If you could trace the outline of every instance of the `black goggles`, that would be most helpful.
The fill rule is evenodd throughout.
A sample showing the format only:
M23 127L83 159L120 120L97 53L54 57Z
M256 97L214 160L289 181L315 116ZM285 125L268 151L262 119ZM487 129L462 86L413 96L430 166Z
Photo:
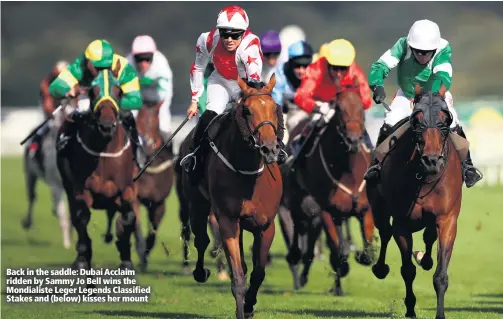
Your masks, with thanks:
M330 65L328 66L330 71L337 72L345 72L349 70L349 67L345 66Z
M242 30L231 30L219 29L219 34L222 39L228 39L229 37L233 40L237 40L241 38L244 33L244 31Z
M134 59L136 63L139 63L143 61L150 62L152 62L153 58L153 53L141 53L143 54L138 54L134 56Z
M413 48L410 49L417 55L420 56L428 56L433 55L436 50L420 50Z

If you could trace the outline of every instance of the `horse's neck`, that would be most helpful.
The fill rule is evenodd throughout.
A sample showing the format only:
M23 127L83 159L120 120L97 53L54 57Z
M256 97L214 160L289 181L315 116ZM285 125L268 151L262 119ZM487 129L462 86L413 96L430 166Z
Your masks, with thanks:
M345 143L342 137L337 130L334 123L329 123L326 127L324 132L317 147L322 149L324 159L330 167L332 171L336 171L340 172L349 170L350 164L350 154L347 152L348 148ZM315 150L318 152L320 150Z

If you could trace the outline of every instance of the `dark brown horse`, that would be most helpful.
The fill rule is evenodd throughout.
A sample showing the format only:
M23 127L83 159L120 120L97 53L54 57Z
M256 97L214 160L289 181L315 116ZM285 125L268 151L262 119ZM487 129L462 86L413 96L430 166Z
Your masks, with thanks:
M348 253L344 248L344 238L342 228L342 221L352 216L357 217L360 222L364 245L363 251L356 251L355 260L362 265L371 265L373 257L372 242L373 242L374 224L364 185L363 176L371 160L371 152L363 142L365 130L365 114L358 88L358 82L355 80L355 86L339 88L336 97L331 103L333 114L326 125L322 117L318 122L317 128L304 146L305 150L293 165L293 172L288 163L282 167L284 188L282 204L290 210L294 225L294 232L287 257L289 265L294 277L294 288L298 289L307 283L309 270L314 257L315 245L323 227L327 236L327 242L331 251L330 258L331 265L336 274L335 289L336 295L342 295L341 280L350 270L347 261ZM307 235L307 243L303 252L299 247L299 235ZM291 138L295 137L306 124L307 119L292 130ZM297 263L303 258L304 269L299 279Z
M378 146L376 154L383 154L389 145L390 149L383 158L380 180L376 184L366 185L375 221L381 240L380 254L377 262L371 269L378 279L384 279L389 272L389 267L385 262L387 246L392 235L400 250L402 261L401 273L406 289L405 305L407 309L405 316L415 318L416 297L413 292L413 283L417 270L412 262L413 233L424 229L423 238L426 248L425 256L420 261L420 266L427 271L433 267L433 261L431 255L433 243L438 239L437 268L432 280L437 296L437 319L445 318L444 311L444 297L448 284L447 268L450 260L457 231L457 221L461 206L462 190L462 169L460 156L453 142L454 138L464 140L457 135L450 137L452 117L444 100L445 86L437 93L424 93L417 86L413 113L405 124L407 129L397 140L396 132ZM395 126L400 127L404 120Z
M149 254L153 248L156 240L157 231L165 213L165 200L169 196L173 182L174 172L173 157L172 148L168 146L160 153L155 158L151 164L137 181L138 187L138 198L140 203L144 205L148 212L148 217L150 222L148 234L146 238L146 249L142 257L142 270L146 270ZM159 128L159 112L162 102L155 105L144 105L139 111L136 122L138 130L145 142L144 149L148 160L161 146L163 141ZM109 211L108 231L105 238L111 240L111 235L110 231L112 218L115 211ZM138 231L135 233L137 237L142 233ZM140 211L139 207L134 210Z
M91 239L86 229L91 217L90 208L120 211L121 215L117 220L116 229L117 240L116 245L120 255L121 267L132 269L130 236L135 230L137 215L137 186L132 180L136 170L132 149L129 138L118 118L119 102L122 94L117 79L120 64L112 72L108 70L97 70L88 62L88 68L94 78L89 90L92 112L85 120L78 123L76 139L58 152L58 169L61 175L69 203L71 221L78 234L77 251L77 257L74 263L75 267L87 269L91 268L92 252ZM144 248L144 242L137 242L137 249L141 252Z
M185 171L182 182L185 194L189 200L191 228L195 236L194 243L198 253L198 259L193 275L196 282L206 282L211 272L204 265L205 252L209 243L209 238L207 233L208 217L211 210L217 218L221 238L231 273L232 281L231 287L236 303L236 317L240 319L253 317L258 290L264 279L268 253L275 234L274 220L278 210L282 192L282 184L280 171L276 162L279 154L278 138L282 137L278 122L282 112L270 95L276 79L272 76L269 84L246 83L239 77L238 82L242 95L235 107L221 118L217 120L220 127L215 137L209 130L210 148L204 162L204 175L198 186L192 186ZM246 279L247 269L243 252L243 230L251 231L254 235L253 252L253 269L250 280L250 286L246 290ZM180 156L188 153L186 146ZM204 147L208 146L203 142Z

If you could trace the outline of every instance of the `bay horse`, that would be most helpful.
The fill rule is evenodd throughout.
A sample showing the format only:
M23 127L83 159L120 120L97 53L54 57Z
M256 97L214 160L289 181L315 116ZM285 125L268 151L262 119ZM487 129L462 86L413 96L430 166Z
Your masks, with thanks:
M169 195L173 184L174 172L174 156L172 150L172 144L170 144L160 153L156 156L151 164L136 182L138 186L138 200L147 210L150 224L148 234L145 240L146 244L146 248L144 254L142 255L141 270L145 272L148 262L148 257L155 244L158 229L165 213L165 202ZM144 105L138 112L136 123L139 133L143 138L145 144L144 149L147 157L147 161L154 155L161 146L163 141L159 128L159 111L163 101L156 104L149 103ZM107 232L105 236L105 242L109 243L112 239L111 231L112 221L115 210L108 211L108 221ZM141 235L138 230L134 233L136 238ZM140 211L138 206L134 211Z
M380 180L371 185L366 185L375 221L381 240L381 246L378 261L371 269L378 279L384 279L389 272L389 267L385 262L387 247L392 235L400 250L402 262L401 273L406 289L405 305L407 310L405 317L416 318L415 310L416 298L413 291L413 283L417 271L412 261L413 233L424 229L423 238L426 248L425 254L418 263L425 270L430 270L434 264L431 256L433 243L438 239L437 266L432 282L437 295L437 319L445 318L444 311L444 298L448 283L447 269L450 260L457 231L457 220L461 209L462 187L462 157L453 143L454 139L466 140L450 132L450 126L453 119L444 100L446 88L442 85L439 93L425 92L416 85L412 115L396 124L394 130L405 123L407 130L397 139L395 133L382 142L375 151L389 147L389 151L383 157L382 167Z
M355 253L355 260L362 265L370 266L374 257L373 245L374 237L374 222L364 185L364 174L371 160L372 153L363 142L365 130L365 113L359 92L359 84L356 77L353 86L340 87L338 81L336 98L330 102L332 114L327 124L322 117L316 125L320 128L307 139L305 147L307 151L293 163L291 161L282 166L284 190L282 203L291 213L294 225L294 231L286 258L294 279L294 289L299 289L307 283L309 271L313 260L316 241L324 228L327 238L327 242L330 249L330 263L336 275L334 289L335 295L342 295L341 278L347 275L349 268L347 261L349 252L345 249L342 222L352 216L357 217L360 223L364 249ZM291 139L298 135L309 120L307 119L298 124L291 132ZM299 235L307 235L304 252L299 247ZM297 265L302 258L304 267L299 278Z
M37 183L40 179L45 182L50 190L52 201L52 212L54 216L57 216L63 239L63 246L67 249L71 247L72 227L66 205L64 195L65 191L62 182L57 166L56 155L56 143L58 131L64 119L65 113L69 114L75 109L76 99L71 99L62 112L55 114L54 118L47 123L47 132L42 141L39 152L39 156L29 157L29 148L31 143L26 143L23 155L23 164L28 203L28 209L25 217L22 219L21 224L24 229L28 230L32 227L33 209L37 197L36 188ZM67 102L62 99L53 99L53 109L56 109L60 105Z
M270 95L276 82L274 74L268 83L245 82L240 78L236 79L241 90L241 96L234 108L215 119L208 129L208 143L202 141L202 147L210 147L203 163L204 173L198 185L191 185L187 173L183 171L183 190L189 201L191 229L195 236L194 243L198 253L198 258L193 275L196 281L202 283L207 281L211 271L204 267L205 252L209 244L209 238L207 233L208 217L212 210L218 221L220 235L231 274L231 289L236 302L236 317L240 319L253 317L258 291L264 279L268 253L275 234L274 220L278 210L282 192L282 181L277 161L280 150L278 143L283 128L279 119L282 111ZM253 233L253 269L250 279L250 287L246 289L247 266L245 262L243 250L243 230ZM183 157L189 151L186 146L179 155ZM218 130L212 130L216 122ZM191 138L193 131L186 138Z
M119 104L122 94L117 78L120 67L120 61L114 70L103 69L97 70L90 62L86 65L94 79L89 88L89 95L91 102L91 111L84 119L76 123L77 127L76 139L58 151L57 163L67 195L72 223L78 234L77 249L77 256L73 264L74 268L90 269L92 258L92 242L86 229L91 217L90 209L118 210L121 214L116 223L116 246L119 252L121 263L120 268L132 269L130 236L135 230L138 219L137 188L132 179L137 170L133 157L133 153L128 134L119 119ZM144 242L137 240L136 244L140 257L144 249Z

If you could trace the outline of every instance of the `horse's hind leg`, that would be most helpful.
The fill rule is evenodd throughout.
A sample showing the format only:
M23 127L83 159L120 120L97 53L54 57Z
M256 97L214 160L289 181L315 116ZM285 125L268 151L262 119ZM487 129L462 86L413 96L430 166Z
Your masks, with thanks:
M300 286L303 287L307 284L308 280L308 276L314 257L314 253L316 244L320 236L322 228L321 221L320 217L314 217L311 221L307 236L308 241L307 244L307 249L303 257L303 261L304 267L300 279Z
M402 261L401 274L405 283L406 291L405 304L407 311L404 317L415 318L416 316L415 310L416 298L413 291L413 284L416 274L416 268L412 262L412 253L413 241L412 234L408 229L406 222L400 220L394 219L392 227L393 229L393 236L400 250Z
M303 213L299 206L293 204L291 209L294 227L293 228L293 233L290 246L288 248L288 252L286 256L286 260L288 264L293 277L294 285L294 289L297 290L301 288L299 272L299 263L302 257L302 253L300 249L299 238L301 233L306 233L305 227L305 223L300 220L300 217Z
M346 234L346 239L344 247L344 255L349 255L350 252L356 250L356 247L353 242L352 239L350 227L350 217L348 217L343 219L343 222Z
M202 283L206 282L211 274L210 270L204 267L205 252L210 242L210 240L207 231L208 218L210 211L210 203L203 197L199 194L194 194L189 204L191 229L194 235L194 245L196 248L198 253L198 257L195 268L193 272L193 276L196 281Z
M104 242L107 244L111 243L113 239L112 230L112 225L113 219L115 215L116 211L115 209L107 209L107 229L105 234L104 235Z
M216 258L218 255L222 244L221 241L219 233L218 223L215 216L212 212L210 212L208 222L212 234L213 240L213 246L211 250L211 254L212 258Z
M241 231L239 223L237 220L232 220L222 214L221 214L218 221L221 238L231 272L232 283L231 286L232 292L236 302L236 315L237 319L245 319L244 310L244 301L246 285L244 271L242 265L242 258L241 254L240 241L239 239ZM255 276L252 272L252 277L258 278L265 275L265 270L262 270L262 274L260 274L260 269ZM264 257L265 260L263 269L264 269L267 262L267 250ZM263 278L259 281L262 282Z
M257 302L257 293L265 277L265 268L267 264L269 251L275 234L275 225L273 221L263 233L254 233L253 254L253 270L251 274L249 287L246 292L244 308L245 318L253 318L254 307ZM243 260L244 256L242 256Z
M437 266L433 279L434 286L437 296L437 308L436 319L445 319L444 308L444 303L445 293L448 287L448 278L447 271L451 256L457 232L457 220L454 218L458 214L450 213L446 219L441 219L437 221L438 241Z
M178 183L177 186L177 194L179 194L179 218L181 222L182 227L181 228L181 236L183 244L183 261L182 263L184 268L184 272L188 273L189 259L189 246L191 234L190 222L189 217L189 209L187 201L183 195L183 190L178 188Z
M28 205L28 210L26 215L22 220L21 224L24 229L30 229L32 224L32 219L33 209L34 203L36 199L36 183L38 178L35 172L31 172L27 164L28 159L25 159L25 163L24 167L25 173L25 181L27 193Z
M131 235L135 232L136 226L136 218L137 218L132 206L129 202L124 202L123 206L120 209L120 216L116 220L116 235L117 237L116 246L120 256L121 263L119 268L129 269L133 269L133 265L131 259Z
M436 224L432 224L427 226L423 233L423 240L425 244L426 250L424 254L420 259L416 253L415 256L416 260L419 265L425 270L430 270L433 266L433 260L431 256L433 243L437 240L437 231L435 225Z

